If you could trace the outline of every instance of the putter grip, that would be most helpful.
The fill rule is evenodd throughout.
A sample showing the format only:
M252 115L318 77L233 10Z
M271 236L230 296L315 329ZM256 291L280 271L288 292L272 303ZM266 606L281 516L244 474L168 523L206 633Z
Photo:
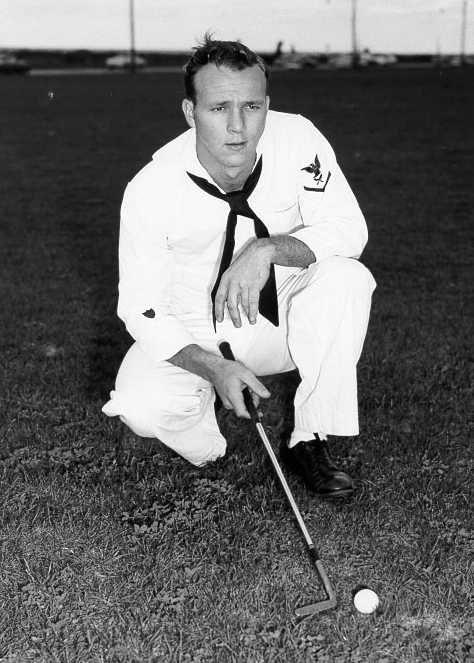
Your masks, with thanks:
M245 387L242 392L244 400L244 403L253 421L259 421L259 416L248 387ZM228 360L235 361L235 358L230 345L227 341L224 341L219 344L219 349L223 357Z
M235 361L235 357L234 357L230 344L226 341L224 341L219 344L219 349L222 355L225 359Z

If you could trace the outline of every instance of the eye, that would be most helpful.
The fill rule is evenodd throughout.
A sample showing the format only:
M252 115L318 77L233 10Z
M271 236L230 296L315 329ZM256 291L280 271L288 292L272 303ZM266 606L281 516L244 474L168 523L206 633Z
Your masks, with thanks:
M211 108L211 111L216 112L218 112L224 110L224 106L220 105L221 106L216 106Z
M261 105L257 103L248 103L247 106L248 109L253 110L259 110L261 107Z

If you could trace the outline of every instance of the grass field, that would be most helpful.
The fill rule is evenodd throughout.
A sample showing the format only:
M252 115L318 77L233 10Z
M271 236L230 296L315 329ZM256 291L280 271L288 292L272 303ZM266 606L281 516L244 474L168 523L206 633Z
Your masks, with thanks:
M273 108L302 113L313 119L330 140L368 218L370 240L363 259L378 280L369 332L359 370L361 434L357 439L335 441L335 448L359 483L356 496L344 505L323 504L296 480L290 482L338 592L338 609L298 623L293 607L318 593L301 538L258 441L247 424L221 412L220 418L229 441L229 456L205 470L196 470L152 441L139 439L100 413L129 340L116 316L118 210L124 185L156 148L185 128L177 109L182 95L180 75L0 78L0 185L1 397L0 662L9 662L280 662L462 663L474 660L471 423L472 400L473 228L474 189L472 185L474 78L472 70L382 72L279 72L273 77ZM283 434L294 378L269 378L273 396L264 415L274 440ZM381 597L380 611L366 618L351 608L351 592L359 583L371 585Z

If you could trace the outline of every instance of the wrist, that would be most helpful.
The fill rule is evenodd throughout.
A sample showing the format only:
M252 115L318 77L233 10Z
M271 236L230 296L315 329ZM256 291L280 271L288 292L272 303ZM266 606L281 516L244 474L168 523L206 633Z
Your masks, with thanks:
M204 360L201 365L201 377L202 377L212 384L215 384L217 377L222 369L225 362L224 358L219 355L209 352L206 356Z
M270 264L275 262L276 256L276 247L271 237L266 238L259 238L255 240L256 248L261 257Z
M179 352L168 360L172 364L197 375L212 383L219 369L225 360L219 355L209 351L205 350L196 344L191 344L181 349Z

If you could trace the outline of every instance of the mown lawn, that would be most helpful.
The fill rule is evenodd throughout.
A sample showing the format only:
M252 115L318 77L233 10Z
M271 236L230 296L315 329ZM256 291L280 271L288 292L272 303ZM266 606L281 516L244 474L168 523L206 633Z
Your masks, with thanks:
M337 590L339 608L304 621L295 620L294 607L318 594L302 540L263 451L251 428L228 414L219 415L229 441L229 456L205 470L196 470L152 441L139 439L100 413L129 340L116 316L118 208L125 183L157 147L185 128L178 111L182 84L178 74L128 76L0 78L0 186L1 398L0 661L136 662L400 662L459 663L474 660L471 414L472 410L473 220L474 195L472 186L474 71L468 70L380 72L279 72L273 76L272 107L309 115L328 136L369 220L370 242L363 259L378 280L369 333L360 366L361 437L334 442L337 451L359 483L356 497L344 504L322 503L293 478L291 485ZM292 375L267 380L274 396L264 409L267 428L276 445L288 426L287 408L296 380ZM381 598L381 610L368 618L355 613L350 600L358 584L372 585Z

